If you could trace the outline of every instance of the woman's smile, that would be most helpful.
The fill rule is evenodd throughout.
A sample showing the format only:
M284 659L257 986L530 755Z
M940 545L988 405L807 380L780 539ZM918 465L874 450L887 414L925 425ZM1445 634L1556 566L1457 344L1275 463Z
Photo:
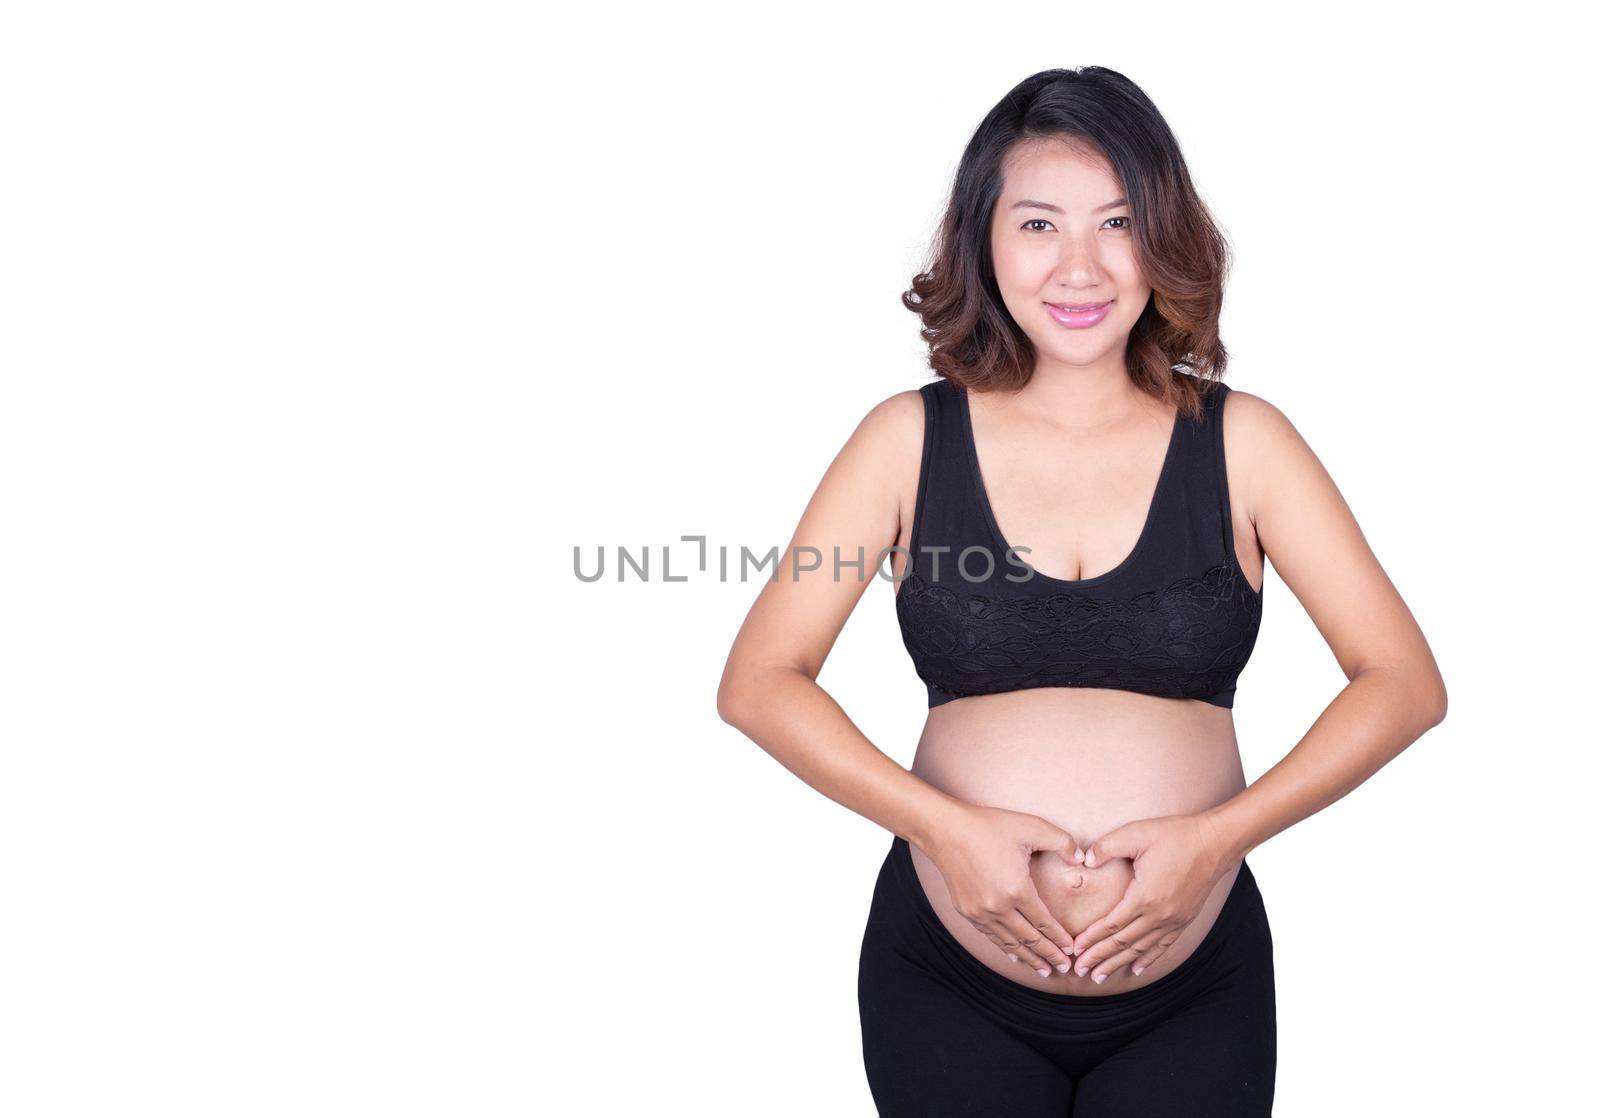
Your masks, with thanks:
M1084 309L1074 309L1074 306L1046 302L1048 314L1058 323L1068 328L1081 329L1094 326L1102 321L1108 316L1113 301L1089 305Z

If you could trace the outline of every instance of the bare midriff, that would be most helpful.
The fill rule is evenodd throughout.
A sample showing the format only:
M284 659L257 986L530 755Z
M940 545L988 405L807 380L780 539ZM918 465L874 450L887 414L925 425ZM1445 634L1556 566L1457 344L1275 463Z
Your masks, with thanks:
M916 775L961 801L1032 813L1070 832L1083 847L1117 826L1138 819L1203 811L1232 797L1246 786L1230 709L1197 700L1167 699L1123 691L1051 687L958 699L930 709L911 769ZM1040 990L1079 995L1107 995L1141 987L1169 973L1191 955L1215 921L1239 871L1235 864L1215 883L1199 913L1167 950L1137 977L1124 966L1100 984L1076 973L1045 978L1007 954L954 908L939 867L914 844L910 851L922 888L939 919L974 958L1009 980ZM1045 904L1071 935L1079 934L1118 905L1132 877L1131 860L1119 857L1097 868L1072 865L1053 852L1034 854L1031 873Z

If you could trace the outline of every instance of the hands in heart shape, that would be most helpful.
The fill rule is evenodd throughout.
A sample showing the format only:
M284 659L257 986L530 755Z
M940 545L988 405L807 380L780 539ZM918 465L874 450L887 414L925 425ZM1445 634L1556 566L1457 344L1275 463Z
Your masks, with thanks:
M1209 813L1179 814L1130 821L1082 846L1072 834L1033 814L967 804L957 822L943 830L927 852L945 878L954 907L1012 959L1044 976L1089 977L1099 983L1125 966L1137 976L1164 953L1199 913L1214 886L1234 862L1221 827Z

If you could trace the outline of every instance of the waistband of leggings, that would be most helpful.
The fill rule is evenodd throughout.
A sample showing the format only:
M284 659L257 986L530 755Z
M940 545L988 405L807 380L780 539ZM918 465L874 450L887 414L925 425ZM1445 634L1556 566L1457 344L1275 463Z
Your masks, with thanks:
M1191 954L1169 973L1131 990L1099 995L1057 993L1039 990L1004 977L977 960L939 919L918 878L908 842L897 834L893 840L888 858L895 879L942 958L968 981L1009 1004L1046 1013L1071 1008L1073 1012L1098 1008L1110 1014L1146 1008L1177 998L1203 978L1203 970L1217 956L1236 927L1246 917L1249 901L1258 891L1253 873L1244 860L1214 923Z

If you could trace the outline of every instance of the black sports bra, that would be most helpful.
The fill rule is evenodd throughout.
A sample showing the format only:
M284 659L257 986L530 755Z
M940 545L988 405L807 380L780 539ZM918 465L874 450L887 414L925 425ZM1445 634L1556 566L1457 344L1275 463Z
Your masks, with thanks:
M905 646L928 691L930 708L961 697L1041 687L1086 687L1124 690L1232 707L1237 678L1252 653L1262 613L1262 595L1251 586L1236 562L1222 439L1222 405L1229 388L1219 382L1204 398L1204 416L1199 422L1178 414L1143 530L1131 553L1116 568L1092 578L1068 581L1037 573L1002 537L984 492L965 391L943 379L921 387L925 410L924 441L908 563L897 591L896 609Z

